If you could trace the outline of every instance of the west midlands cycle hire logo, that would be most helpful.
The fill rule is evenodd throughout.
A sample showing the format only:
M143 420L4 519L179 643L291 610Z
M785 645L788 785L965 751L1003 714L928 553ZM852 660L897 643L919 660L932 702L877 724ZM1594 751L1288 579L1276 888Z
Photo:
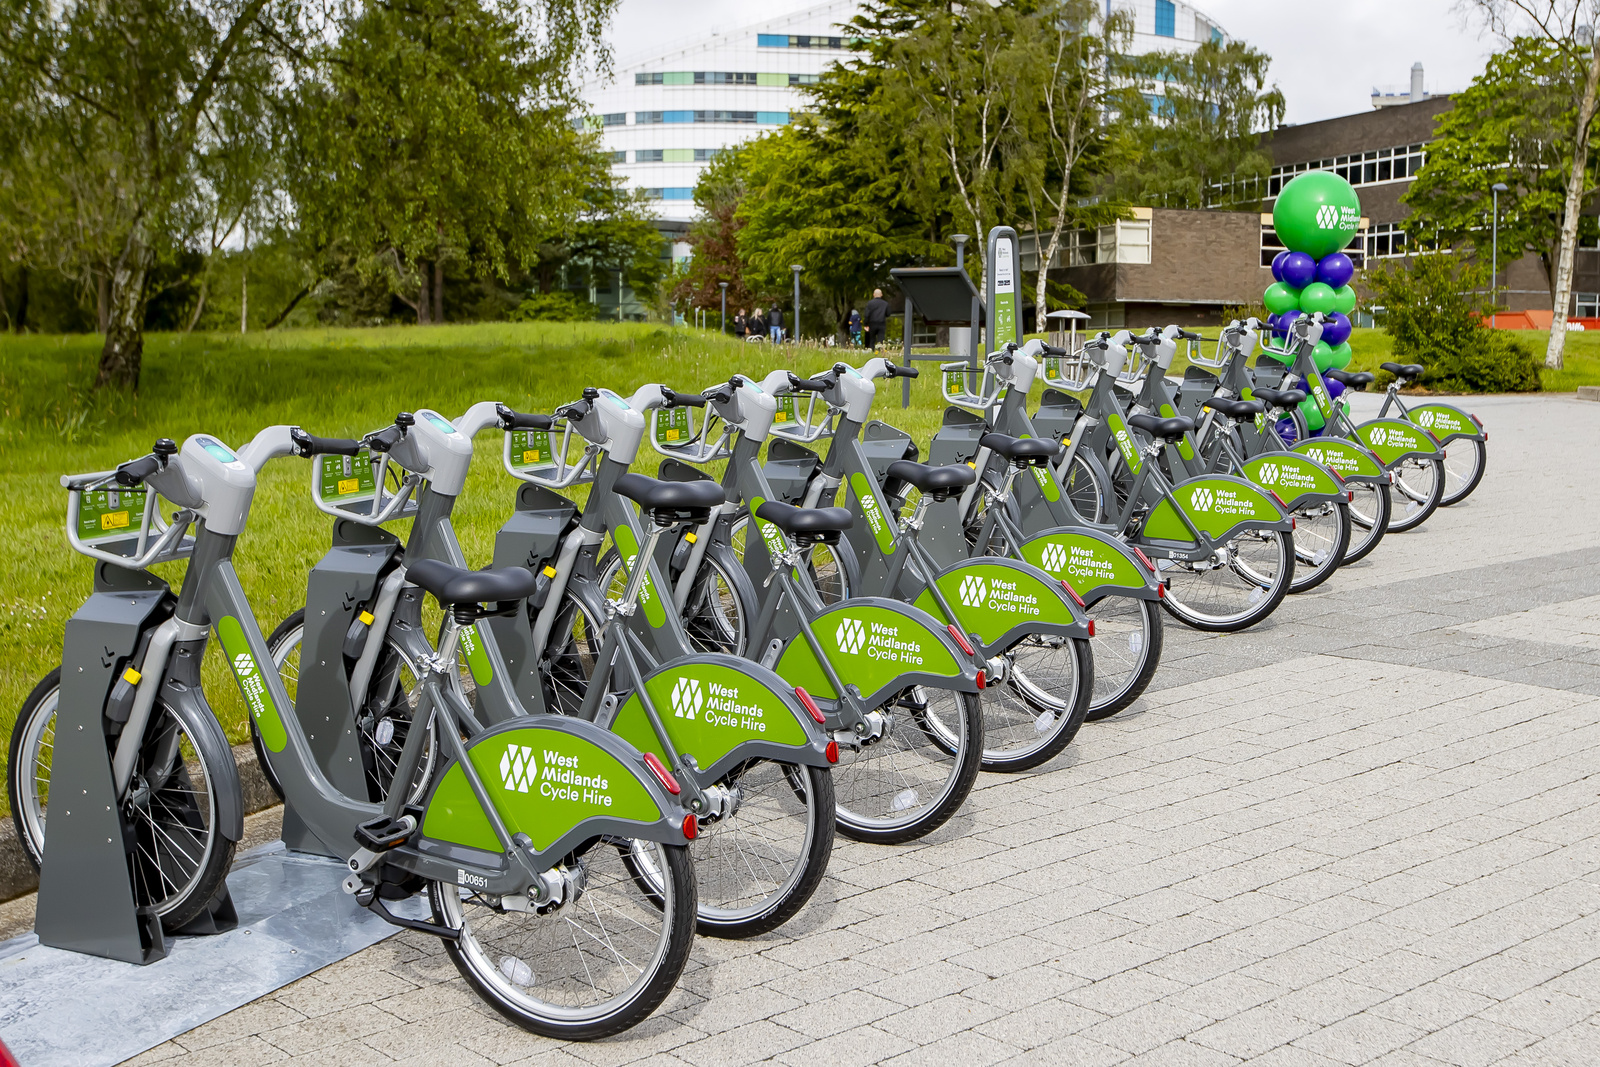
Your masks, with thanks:
M986 597L987 591L987 584L983 578L976 576L968 576L962 579L959 588L959 599L964 606L975 607L982 605Z
M530 787L538 781L538 765L532 747L510 744L500 760L499 768L505 790L523 793L529 793Z
M841 621L835 635L837 645L840 651L852 655L858 654L865 643L865 629L860 619L846 618Z
M1323 230L1338 229L1354 230L1359 222L1359 215L1356 209L1348 207L1340 207L1332 205L1322 205L1317 209L1316 220L1318 228Z
M1042 557L1042 563L1045 570L1053 573L1062 570L1067 562L1068 554L1065 546L1056 542L1049 542L1044 547Z
M507 747L499 763L502 785L507 792L534 793L545 798L580 802L597 807L610 808L614 800L609 794L609 780L602 774L584 775L579 769L579 756L562 754L559 750L544 749L542 773L533 747L511 743Z
M1435 418L1435 413L1431 411L1422 411L1417 414L1416 422L1424 428L1430 428L1434 424Z
M234 657L233 666L238 676L242 679L248 678L255 674L256 668L253 660L248 652L241 652Z
M671 695L671 702L675 717L694 720L704 705L704 695L698 680L680 677L674 685Z
M1268 485L1272 485L1277 483L1279 478L1279 471L1276 464L1268 463L1262 465L1258 468L1257 479L1261 484Z
M1203 487L1197 487L1190 495L1191 504L1196 511L1210 511L1213 503L1213 496L1209 488Z

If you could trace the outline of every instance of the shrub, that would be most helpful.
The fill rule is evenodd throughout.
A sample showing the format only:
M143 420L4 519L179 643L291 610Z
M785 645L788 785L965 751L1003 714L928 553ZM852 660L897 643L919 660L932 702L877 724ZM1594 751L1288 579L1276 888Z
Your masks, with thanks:
M1518 392L1539 390L1541 365L1535 356L1508 332L1491 329L1483 321L1488 309L1483 294L1484 270L1460 256L1442 253L1413 256L1406 263L1368 272L1365 279L1373 294L1373 302L1385 307L1384 328L1392 337L1395 359L1420 363L1426 368L1419 384L1442 391L1479 392Z
M513 321L525 322L532 321L590 321L596 318L596 307L565 290L547 293L533 293L526 297L508 316Z

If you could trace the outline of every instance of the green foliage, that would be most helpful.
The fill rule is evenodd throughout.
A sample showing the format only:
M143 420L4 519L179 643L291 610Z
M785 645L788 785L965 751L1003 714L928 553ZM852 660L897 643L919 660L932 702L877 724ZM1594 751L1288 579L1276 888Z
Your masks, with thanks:
M1193 53L1156 53L1122 60L1125 74L1163 92L1133 115L1125 135L1134 138L1139 150L1126 154L1111 176L1107 190L1134 203L1152 206L1200 209L1219 197L1213 186L1249 185L1268 175L1273 161L1260 147L1260 132L1272 129L1282 118L1285 105L1282 93L1266 80L1271 57L1238 40L1224 43L1205 41ZM1254 203L1234 206L1255 211Z
M523 299L510 315L510 320L516 322L537 322L541 321L564 322L590 321L596 319L596 309L594 305L581 300L573 293L561 291L545 293L534 293Z
M1471 246L1479 260L1487 261L1491 249L1493 184L1505 183L1510 189L1499 197L1499 268L1530 253L1539 258L1552 293L1566 193L1575 148L1577 99L1581 95L1586 60L1539 37L1516 38L1506 50L1490 57L1485 70L1465 91L1452 95L1452 108L1440 116L1425 164L1403 200L1413 211L1406 230L1415 241ZM1584 199L1593 194L1600 159L1591 140ZM1592 216L1580 216L1580 237L1600 236L1600 228Z
M1442 392L1519 392L1540 390L1541 363L1509 332L1491 329L1482 322L1487 309L1481 292L1487 279L1485 270L1448 253L1412 256L1405 264L1366 272L1365 280L1373 293L1373 302L1385 309L1384 329L1392 336L1395 358L1422 363L1426 369L1419 383Z

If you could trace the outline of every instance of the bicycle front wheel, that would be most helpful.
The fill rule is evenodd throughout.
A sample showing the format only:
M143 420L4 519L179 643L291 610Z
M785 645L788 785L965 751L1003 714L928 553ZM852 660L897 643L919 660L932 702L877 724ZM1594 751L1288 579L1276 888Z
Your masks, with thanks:
M1457 439L1449 443L1444 461L1445 489L1439 505L1447 507L1460 502L1472 494L1481 482L1486 468L1486 445L1484 441L1472 439Z
M693 867L686 847L608 838L594 840L566 860L567 868L577 867L581 888L577 899L548 912L502 910L499 900L489 900L455 884L434 882L428 887L434 922L460 933L457 941L445 940L446 951L467 982L502 1015L527 1030L555 1039L594 1040L624 1031L650 1015L672 991L687 960L693 937L697 892ZM643 888L631 872L626 858L638 851L648 854L661 879L659 887Z
M1213 632L1235 632L1253 626L1269 616L1287 593L1295 571L1294 538L1289 532L1272 530L1246 530L1218 548L1209 558L1191 562L1160 557L1156 560L1161 579L1168 583L1168 591L1161 603L1176 619L1198 630Z
M983 714L978 695L918 686L907 689L877 710L884 720L882 733L855 746L840 745L839 762L832 773L836 797L838 831L853 839L892 845L922 837L947 821L967 798L980 768L984 733Z

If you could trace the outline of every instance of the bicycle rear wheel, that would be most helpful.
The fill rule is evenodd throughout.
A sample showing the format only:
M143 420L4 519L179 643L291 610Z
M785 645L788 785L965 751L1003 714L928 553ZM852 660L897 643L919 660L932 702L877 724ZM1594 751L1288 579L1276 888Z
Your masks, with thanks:
M1095 622L1096 634L1090 645L1093 653L1094 686L1085 721L1097 721L1110 717L1133 703L1146 689L1159 664L1164 636L1162 616L1155 601L1108 595L1090 606L1085 613Z
M985 690L982 770L994 772L1016 772L1039 766L1054 758L1073 740L1087 714L1093 694L1095 664L1090 640L1030 633L1002 655L1005 673Z
M580 868L582 894L574 901L546 913L510 911L457 885L432 881L428 887L434 922L460 933L458 941L445 940L446 951L464 978L496 1011L523 1028L551 1038L589 1041L625 1031L651 1014L672 991L686 963L692 943L696 908L696 877L686 846L598 838L568 858L566 866ZM625 858L637 848L650 854L661 881L657 892L640 887Z
M877 843L896 844L922 837L947 821L967 798L980 768L984 733L983 715L978 695L919 686L906 690L877 710L887 720L879 738L856 747L841 745L839 762L832 773L838 813L837 829L850 838Z
M1450 441L1444 462L1445 490L1439 505L1447 507L1460 502L1472 494L1481 482L1486 468L1486 445L1484 441L1464 438Z
M1178 620L1194 628L1212 632L1235 632L1253 626L1269 616L1287 593L1295 571L1294 539L1290 533L1276 530L1245 530L1221 547L1210 559L1189 562L1163 558L1156 559L1159 575L1169 588L1161 603Z
M1414 529L1426 521L1440 505L1446 486L1443 459L1438 457L1414 457L1404 461L1395 469L1397 498L1390 517L1389 532L1402 532Z
M1392 504L1390 486L1385 484L1357 483L1351 482L1345 485L1353 496L1348 506L1352 526L1350 540L1342 566L1352 564L1364 558L1375 549L1388 529Z
M1296 526L1294 537L1296 560L1294 579L1290 587L1291 594L1305 592L1323 583L1343 564L1351 535L1351 521L1347 504L1336 502L1307 505L1295 512Z

